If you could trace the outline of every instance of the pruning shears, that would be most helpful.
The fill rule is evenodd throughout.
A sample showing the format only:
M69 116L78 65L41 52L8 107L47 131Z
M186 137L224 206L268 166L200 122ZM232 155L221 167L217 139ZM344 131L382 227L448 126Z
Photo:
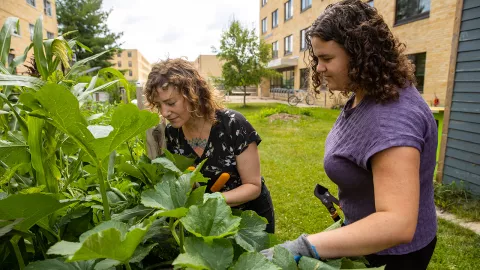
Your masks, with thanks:
M341 219L340 218L334 205L335 204L340 207L339 202L339 200L332 195L330 193L327 188L319 184L317 184L314 191L314 195L318 198L327 209L329 211L330 215L335 222L336 222Z

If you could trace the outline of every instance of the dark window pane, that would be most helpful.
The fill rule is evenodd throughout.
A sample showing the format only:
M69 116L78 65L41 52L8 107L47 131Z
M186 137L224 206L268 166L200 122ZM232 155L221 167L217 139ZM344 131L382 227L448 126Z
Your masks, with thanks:
M410 19L414 19L422 16L423 15L428 15L430 10L430 0L396 0L396 22L407 21Z
M417 81L417 88L420 93L423 93L424 85L425 74L426 60L426 53L417 53L419 54L414 54L408 55L408 57L412 62L415 66L415 74Z

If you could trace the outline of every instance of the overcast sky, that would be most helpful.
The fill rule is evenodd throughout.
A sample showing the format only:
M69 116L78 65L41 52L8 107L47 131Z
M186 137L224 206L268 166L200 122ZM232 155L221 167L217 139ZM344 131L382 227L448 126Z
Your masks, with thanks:
M164 59L168 56L172 58L186 56L191 62L200 54L212 54L211 46L218 48L222 31L226 29L230 20L233 16L249 28L255 27L258 34L259 0L135 0L103 0L103 9L108 10L112 9L108 22L109 29L115 32L123 31L122 48L127 49L138 49L152 64L160 59Z

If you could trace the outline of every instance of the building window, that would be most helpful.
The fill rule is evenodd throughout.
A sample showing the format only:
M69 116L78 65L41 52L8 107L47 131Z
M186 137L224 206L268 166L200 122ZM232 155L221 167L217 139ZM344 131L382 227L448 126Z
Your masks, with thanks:
M128 57L132 57L132 52L128 52L127 55L128 53Z
M300 51L302 51L306 50L307 46L306 41L306 34L307 28L300 31Z
M274 59L278 58L278 41L276 41L272 43L272 58Z
M129 70L129 76L132 76L133 72L132 74L132 70Z
M44 14L50 16L52 16L52 10L50 1L46 0L42 1L44 2Z
M301 0L301 11L303 11L310 8L312 5L312 0Z
M121 57L121 53L119 53L121 52L117 53L117 57Z
M267 4L267 0L261 0L262 2L262 7L266 5Z
M305 90L309 88L309 69L307 68L302 68L304 69L300 69L300 89L305 89Z
M118 61L117 63L118 67L122 67L122 65L121 61Z
M420 93L423 93L424 87L425 70L426 64L426 53L416 53L418 54L414 54L408 55L408 57L412 62L415 66L415 74L417 81L417 88Z
M395 23L396 25L403 24L409 22L427 18L429 17L430 7L430 0L396 0L396 8Z
M272 28L274 28L278 26L278 9L273 12L272 13Z
M34 7L36 7L36 1L34 0L26 0L26 2L30 5Z
M10 51L8 55L8 61L7 63L10 67L11 62L13 61L15 57L14 50L12 49L10 49Z
M46 32L47 36L47 39L54 39L55 38L53 33L48 31Z
M282 71L282 88L293 89L294 87L294 69L288 69L290 70L286 70Z
M285 21L291 19L293 16L293 5L292 1L294 0L290 0L284 3L285 11Z
M267 32L267 18L263 18L265 19L262 19L262 34Z
M284 38L284 55L288 55L292 53L293 41L293 37L294 36L290 35Z
M372 7L374 7L374 1L372 0L370 1L368 1L367 4Z
M30 36L30 40L33 41L34 33L35 26L33 24L29 24L29 30Z
M132 67L132 61L128 61L128 67Z

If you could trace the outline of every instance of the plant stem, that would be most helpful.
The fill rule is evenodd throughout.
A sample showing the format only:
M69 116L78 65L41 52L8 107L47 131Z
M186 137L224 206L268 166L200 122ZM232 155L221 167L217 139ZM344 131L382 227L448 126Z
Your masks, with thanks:
M131 270L131 268L128 262L126 262L125 265L126 270Z
M25 264L21 253L18 246L18 242L21 238L18 236L14 236L10 241L10 243L14 252L18 262L19 268L21 270L25 268Z
M107 221L111 219L108 197L107 197L105 184L103 175L101 162L98 162L97 165L97 175L99 182L100 186L100 190L103 204L105 220L107 220Z
M172 234L178 245L180 246L180 241L175 229L176 224L175 223L174 218L170 217L169 220L169 227Z
M181 220L178 220L179 224L179 235L180 233L179 239L180 245L180 249L182 253L185 252L184 245L184 238L185 240L184 233L184 229L183 224L179 221Z

